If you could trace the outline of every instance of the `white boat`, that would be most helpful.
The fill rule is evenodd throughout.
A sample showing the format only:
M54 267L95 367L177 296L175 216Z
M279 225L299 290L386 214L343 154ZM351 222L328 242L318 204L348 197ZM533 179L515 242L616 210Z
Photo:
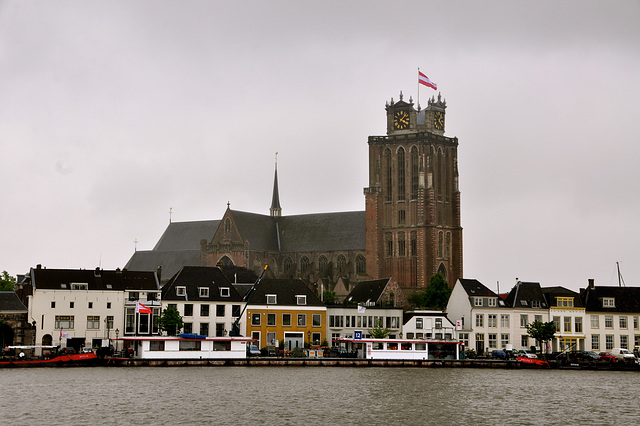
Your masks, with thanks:
M204 360L227 359L245 359L247 355L247 343L255 341L253 338L241 337L184 338L175 336L136 336L134 337L125 337L115 340L123 347L119 347L126 358L157 360Z
M342 338L333 341L346 350L346 355L354 358L378 360L456 360L460 359L461 342L455 341L425 340L403 339L382 339L368 338L362 339Z

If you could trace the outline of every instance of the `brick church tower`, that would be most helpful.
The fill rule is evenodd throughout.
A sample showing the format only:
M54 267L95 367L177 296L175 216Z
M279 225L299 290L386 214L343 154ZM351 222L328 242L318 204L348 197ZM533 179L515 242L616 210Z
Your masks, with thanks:
M440 273L452 288L458 278L462 277L462 229L460 219L460 193L458 185L457 151L458 139L444 136L446 102L438 95L437 100L431 97L425 110L415 109L411 98L406 103L401 92L398 103L392 100L386 104L387 136L372 136L368 137L369 151L369 186L364 189L366 206L366 254L367 272L372 278L393 277L402 288L415 288L428 286L430 276Z

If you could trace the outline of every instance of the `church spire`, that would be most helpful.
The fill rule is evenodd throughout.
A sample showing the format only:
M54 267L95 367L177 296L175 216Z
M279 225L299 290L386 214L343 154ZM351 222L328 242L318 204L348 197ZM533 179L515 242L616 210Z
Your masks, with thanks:
M270 210L270 217L281 217L281 208L279 200L278 184L277 173L277 153L276 151L275 164L274 184L273 188L272 203Z

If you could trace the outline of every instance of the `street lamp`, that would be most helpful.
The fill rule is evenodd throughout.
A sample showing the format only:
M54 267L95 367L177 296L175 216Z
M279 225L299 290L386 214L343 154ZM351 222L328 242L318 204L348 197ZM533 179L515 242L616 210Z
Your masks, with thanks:
M307 340L309 344L309 347L311 347L311 331L309 331L311 330L307 331L307 335L308 339Z
M118 349L118 342L117 342L119 334L119 330L117 327L115 331L116 337L116 353Z

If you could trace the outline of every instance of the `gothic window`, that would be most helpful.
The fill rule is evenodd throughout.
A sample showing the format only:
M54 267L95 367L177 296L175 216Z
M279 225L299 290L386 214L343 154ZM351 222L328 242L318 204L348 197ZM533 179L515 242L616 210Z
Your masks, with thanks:
M385 201L391 201L392 187L392 171L391 154L391 150L389 148L385 149L383 156L384 158L384 177L385 181L383 194Z
M292 268L293 263L291 259L288 257L287 257L284 262L284 271L282 271L286 274L290 274L294 271L291 270Z
M419 174L419 163L418 150L416 146L411 147L410 156L411 180L411 192L410 199L417 199L418 190Z
M385 236L386 253L385 253L387 257L392 257L393 255L393 243L392 234L390 233L386 233Z
M233 261L227 256L224 256L217 262L222 263L223 266L228 266L226 267L232 266L234 265Z
M403 257L406 255L405 237L405 233L404 232L400 232L399 234L398 232L398 256Z
M443 257L443 244L444 236L442 231L439 231L438 236L438 257L441 258Z
M359 254L356 258L356 273L359 274L366 274L366 260L364 256L360 255Z
M344 256L343 255L339 255L337 260L337 264L338 270L340 273L344 273L346 269L346 260Z
M405 153L404 148L400 147L397 153L397 171L398 193L398 200L406 200L405 187Z
M326 272L327 266L328 266L328 262L327 258L323 255L321 255L319 259L319 268L320 272Z
M300 261L300 271L303 273L307 272L309 268L309 259L307 256L303 256Z
M224 226L224 232L226 233L230 233L231 231L231 220L230 218L226 218Z
M398 225L405 225L406 221L406 214L405 210L401 209L402 210L398 210Z
M440 264L439 268L437 273L441 275L446 282L447 280L447 271L445 266L443 265L445 264Z
M410 235L410 251L411 249L410 255L415 257L416 255L417 257L417 232L413 231L412 231Z
M451 232L447 232L445 238L445 258L449 259L451 256Z

